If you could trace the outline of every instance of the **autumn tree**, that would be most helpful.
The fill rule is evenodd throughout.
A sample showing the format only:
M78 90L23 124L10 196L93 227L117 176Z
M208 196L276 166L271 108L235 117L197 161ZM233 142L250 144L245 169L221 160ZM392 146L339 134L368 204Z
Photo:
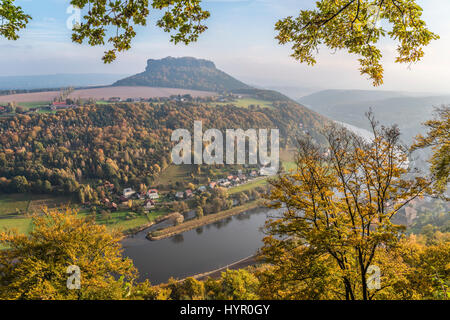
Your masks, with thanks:
M259 299L258 292L259 286L259 282L254 274L244 269L237 270L229 270L222 272L220 280L220 288L215 299L222 300L255 300Z
M168 284L163 286L170 290L170 299L175 300L204 300L204 284L196 279L190 277L182 281L177 281L174 279L169 279Z
M256 300L259 298L258 294L259 282L254 274L244 269L237 270L229 270L222 272L220 277L216 279L209 278L204 281L199 281L193 278L189 278L179 281L173 279L169 279L168 283L162 285L152 290L159 290L161 294L167 289L168 298L174 300ZM166 299L166 296L160 295L159 299Z
M102 1L92 0L88 1L82 0L71 0L71 4L81 9L88 9L87 13L83 16L83 22L73 28L72 41L78 43L86 42L91 46L111 44L112 48L106 51L103 57L104 63L109 63L115 60L117 52L125 51L131 49L131 41L136 35L135 26L146 26L148 17L150 13L150 7L155 10L159 10L164 12L163 16L155 24L166 32L171 33L171 41L176 44L180 42L186 44L196 41L201 33L203 33L207 28L203 22L210 16L209 12L201 8L201 0L152 0ZM108 31L114 30L113 35L107 37Z
M398 42L396 62L401 63L416 63L424 56L423 48L433 40L438 39L438 36L430 31L422 19L422 8L413 0L321 0L316 2L316 10L301 10L297 17L288 17L277 22L276 27L278 33L277 38L280 44L292 44L292 57L301 62L313 65L317 62L315 58L321 44L332 50L345 50L352 54L359 56L360 69L361 75L367 75L372 81L374 86L382 85L383 81L382 51L375 45L386 35ZM392 27L387 30L381 20Z
M16 40L19 38L18 31L26 27L30 20L31 20L31 16L25 14L21 7L14 4L14 0L0 0L0 36L4 37L9 40Z
M106 227L97 225L91 220L78 216L75 210L67 209L65 210L45 210L43 215L37 215L33 217L33 228L29 235L21 234L15 231L7 231L0 233L0 244L6 248L0 251L0 299L37 299L41 300L66 299L124 299L130 296L133 282L137 276L137 272L131 260L122 256L121 233L107 231ZM80 281L79 289L69 290L68 282L70 275L79 269Z
M402 295L401 299L425 299L450 300L450 271L448 262L450 261L450 234L437 231L432 236L433 240L430 244L429 237L422 235L412 235L399 241L398 249L394 254L401 257L404 264L408 266L408 269L404 270L402 277L406 280L403 288L398 288ZM403 271L397 269L393 271L397 273ZM381 298L389 299L388 295Z
M435 110L437 116L435 119L425 122L425 126L428 128L428 132L426 136L418 135L415 143L412 147L413 150L430 147L432 148L433 152L432 158L430 159L431 169L430 167L431 172L434 177L436 190L441 193L445 192L449 183L450 171L450 107L444 106Z
M263 240L265 244L261 251L263 258L273 266L268 270L269 276L263 277L262 289L274 288L270 296L282 298L302 297L348 299L371 299L376 297L367 286L369 273L378 266L383 274L393 269L381 269L386 264L381 257L380 250L394 250L404 226L394 224L392 219L408 202L427 193L430 182L409 172L406 150L399 142L400 131L395 127L380 127L369 113L374 139L367 141L337 126L329 127L324 134L328 145L325 149L316 145L309 139L299 141L296 171L279 177L271 182L273 188L269 197L271 201L270 206L281 210L280 216L270 219L266 224L267 237Z

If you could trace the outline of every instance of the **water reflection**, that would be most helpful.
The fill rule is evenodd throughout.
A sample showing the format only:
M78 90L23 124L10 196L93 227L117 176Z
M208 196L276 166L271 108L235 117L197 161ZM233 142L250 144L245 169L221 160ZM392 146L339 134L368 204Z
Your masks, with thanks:
M222 267L256 253L261 246L264 235L260 229L269 215L274 216L275 210L269 209L255 209L217 222L213 224L197 228L170 238L152 242L144 238L148 232L160 229L158 225L147 229L130 238L124 240L125 255L132 258L140 273L141 280L147 278L154 284L165 282L171 277L182 278Z
M173 243L182 243L184 240L183 234L178 234L170 238L171 239Z

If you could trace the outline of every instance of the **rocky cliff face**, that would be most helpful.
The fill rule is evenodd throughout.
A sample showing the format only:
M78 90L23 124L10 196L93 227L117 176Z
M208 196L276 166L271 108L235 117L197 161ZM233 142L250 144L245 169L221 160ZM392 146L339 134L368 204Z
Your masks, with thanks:
M199 68L216 69L215 64L211 61L202 59L198 59L191 57L176 58L172 57L167 57L162 59L151 59L147 60L147 66L145 72L157 71L163 68L169 68L167 67L176 68Z
M150 59L147 62L147 66L144 72L118 81L113 86L143 86L158 87L177 88L218 92L247 89L251 89L251 87L225 73L217 68L213 62L206 60L189 57L178 58L168 57L160 60Z

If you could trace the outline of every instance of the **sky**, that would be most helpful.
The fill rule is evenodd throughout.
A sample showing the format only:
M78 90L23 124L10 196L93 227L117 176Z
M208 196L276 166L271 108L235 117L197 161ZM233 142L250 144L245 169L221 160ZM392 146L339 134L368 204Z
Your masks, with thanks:
M71 30L67 26L67 21L72 14L69 0L15 0L33 19L25 30L20 32L21 38L15 42L0 38L0 76L69 73L102 73L135 74L143 71L149 58L155 59L170 56L176 57L189 56L213 60L218 68L249 84L264 87L286 86L319 89L373 89L369 80L359 74L357 57L341 51L334 53L325 48L321 48L315 67L301 64L290 57L290 46L280 46L275 39L275 21L290 15L296 15L302 9L312 8L316 0L203 0L203 6L211 11L211 18L207 20L208 29L197 42L187 46L183 44L175 45L169 42L169 35L155 26L160 11L151 11L147 27L137 27L138 35L133 42L131 50L119 54L116 61L108 65L103 64L101 57L106 48L75 44L70 41ZM419 64L409 65L395 63L395 43L388 38L379 43L384 56L385 84L377 89L430 93L450 93L450 20L448 16L450 9L450 0L417 0L424 10L424 19L431 30L441 37L425 49L425 57Z

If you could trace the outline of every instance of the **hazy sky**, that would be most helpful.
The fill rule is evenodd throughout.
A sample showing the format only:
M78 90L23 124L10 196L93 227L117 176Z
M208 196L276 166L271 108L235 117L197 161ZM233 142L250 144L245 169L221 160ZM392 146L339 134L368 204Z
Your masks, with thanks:
M190 56L209 59L215 62L217 67L246 82L254 85L289 86L320 88L346 88L371 89L371 82L359 75L357 57L343 52L333 53L326 49L322 49L318 58L318 64L312 68L301 64L290 58L290 47L280 46L275 39L274 25L277 20L289 15L296 15L299 10L313 6L316 0L206 0L203 5L211 11L211 17L207 22L209 29L203 34L198 42L187 46L169 44L169 35L155 27L155 22L160 14L158 11L151 12L148 27L138 29L138 36L133 42L133 47L130 51L119 54L118 58L112 65L104 65L100 59L105 48L73 44L69 41L71 32L66 26L66 22L70 15L67 11L70 0L16 0L26 12L32 15L33 19L18 41L0 40L0 76L9 75L49 74L62 73L122 73L131 74L143 71L148 58ZM381 46L384 54L385 84L379 89L430 92L443 92L450 93L450 20L447 16L450 12L450 0L417 0L424 10L424 18L431 30L439 34L441 38L430 45L422 62L411 66L395 64L395 43L387 39L383 41Z

